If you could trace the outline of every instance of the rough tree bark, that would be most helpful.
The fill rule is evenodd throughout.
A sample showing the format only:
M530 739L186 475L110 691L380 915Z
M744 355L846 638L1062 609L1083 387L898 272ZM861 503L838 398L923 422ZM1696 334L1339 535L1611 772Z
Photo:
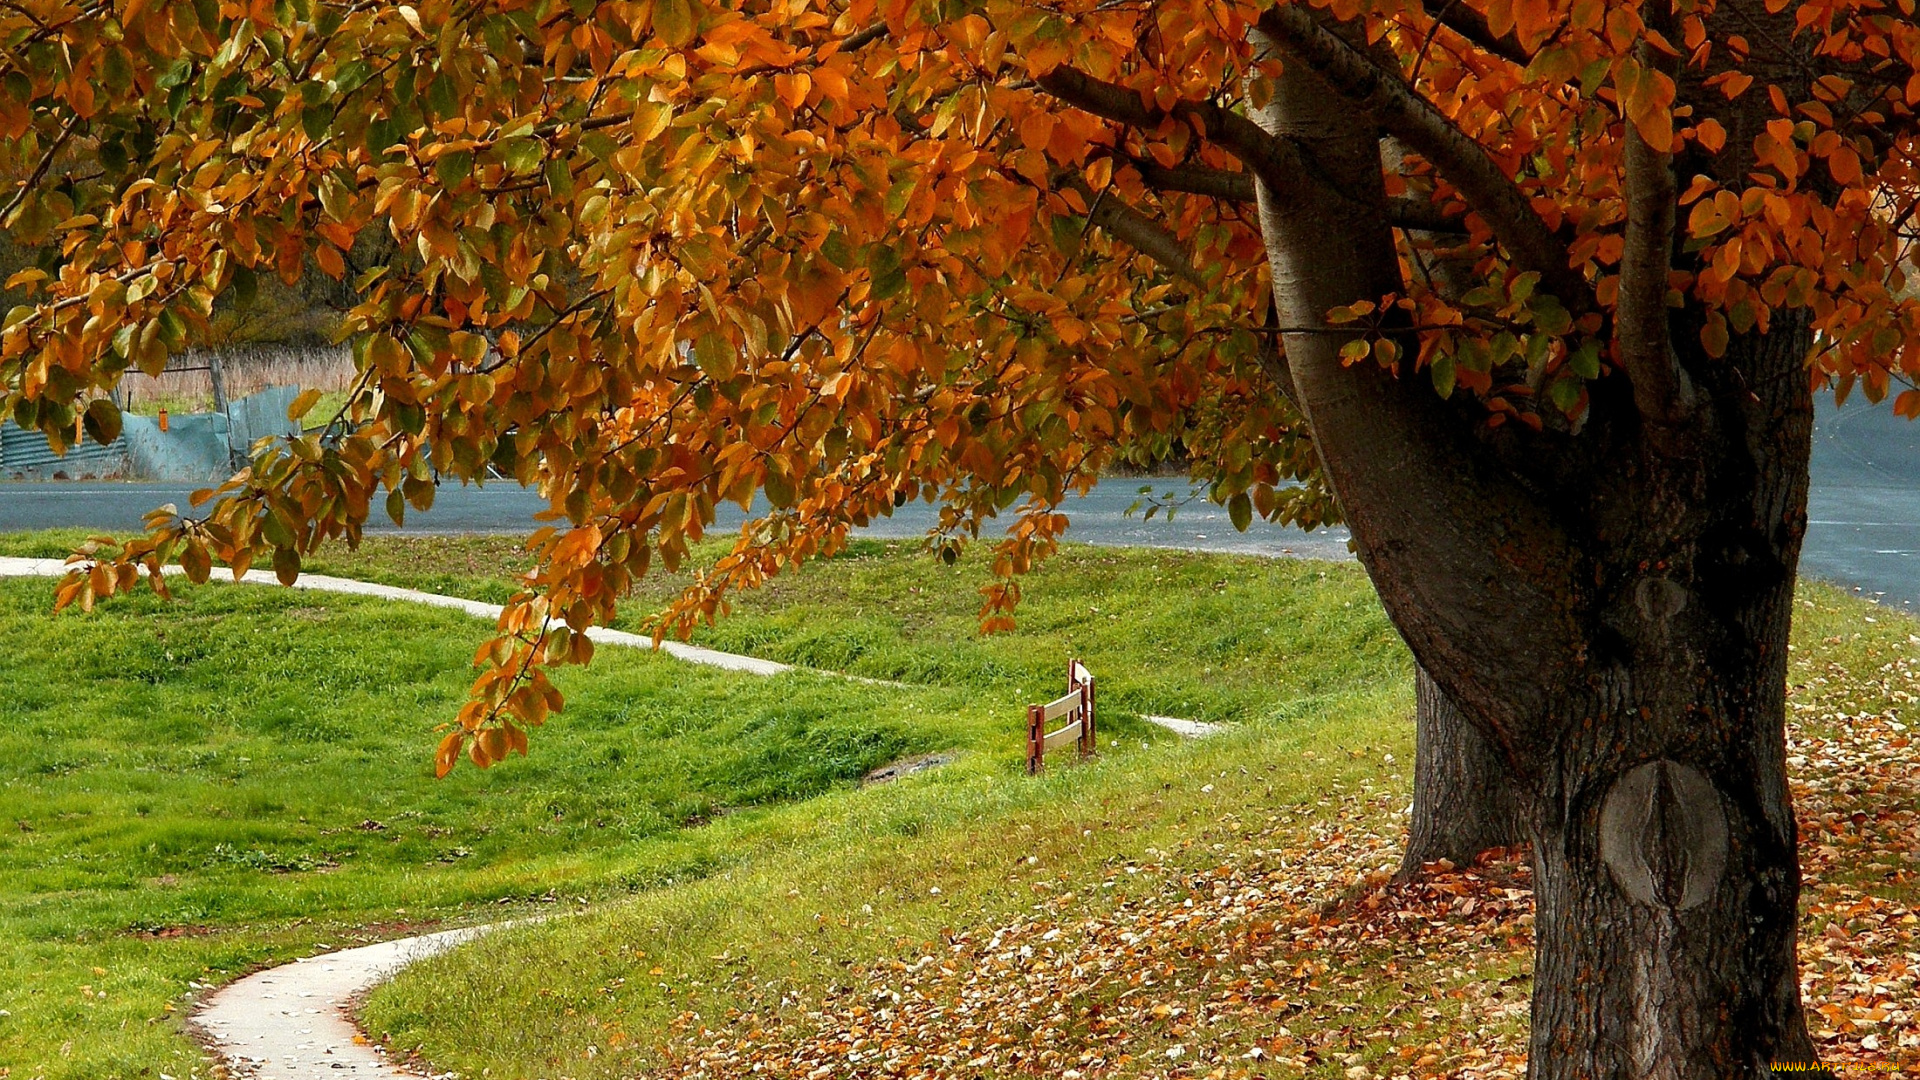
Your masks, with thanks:
M1585 620L1589 654L1555 711L1557 731L1528 807L1536 848L1537 959L1533 1046L1538 1076L1625 1075L1648 1077L1764 1076L1770 1061L1814 1061L1799 998L1795 933L1799 879L1795 825L1785 773L1784 714L1786 644L1797 558L1804 525L1812 407L1801 365L1810 343L1805 329L1788 318L1767 334L1735 341L1732 365L1690 364L1711 402L1714 436L1683 461L1648 455L1637 479L1603 502L1596 517L1617 538L1592 552L1603 581Z
M1469 423L1417 381L1368 363L1345 365L1338 350L1351 337L1325 322L1328 310L1403 288L1383 205L1377 98L1331 83L1297 39L1274 35L1286 65L1261 123L1316 162L1314 175L1259 171L1261 212L1291 377L1369 573L1418 660L1515 769L1535 850L1538 915L1531 1073L1535 1078L1616 1077L1684 1078L1765 1077L1770 1061L1813 1061L1798 995L1794 941L1798 880L1794 827L1783 766L1785 636L1805 509L1811 398L1800 367L1810 341L1790 318L1737 342L1723 360L1675 356L1667 380L1703 403L1697 413L1651 415L1637 405L1650 386L1602 388L1580 436L1543 434L1524 451Z
M1425 864L1445 860L1457 866L1467 866L1488 849L1519 846L1531 839L1519 792L1513 782L1511 765L1422 669L1416 666L1416 755L1409 840L1396 878L1405 881L1419 875Z

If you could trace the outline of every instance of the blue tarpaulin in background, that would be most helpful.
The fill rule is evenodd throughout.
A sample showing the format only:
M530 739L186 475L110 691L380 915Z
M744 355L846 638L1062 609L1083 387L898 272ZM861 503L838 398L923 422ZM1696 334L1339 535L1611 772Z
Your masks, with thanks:
M184 482L215 482L225 479L247 460L253 442L262 437L299 434L299 424L286 418L286 409L298 392L296 387L270 387L250 397L230 403L226 413L171 415L168 431L161 431L156 418L125 414L122 436L105 448L90 441L67 449L64 456L55 454L42 432L19 429L10 420L0 424L0 478L28 480L52 479L58 474L70 479L115 478Z
M0 476L8 479L37 480L54 479L57 472L64 478L123 478L131 475L128 448L124 436L106 447L89 439L67 449L64 455L55 453L45 435L37 430L21 429L10 420L0 421Z

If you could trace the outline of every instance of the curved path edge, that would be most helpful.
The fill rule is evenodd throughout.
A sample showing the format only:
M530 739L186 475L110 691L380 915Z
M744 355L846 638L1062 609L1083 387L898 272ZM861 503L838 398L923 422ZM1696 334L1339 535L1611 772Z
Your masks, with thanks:
M656 644L651 637L603 627L591 627L585 632L594 643L658 650L686 662L765 677L804 669L788 664L666 639ZM319 574L302 574L291 588L363 596L454 609L478 618L498 622L503 606L458 597ZM62 559L0 556L0 577L63 577L69 568ZM1144 714L1139 719L1186 737L1204 737L1224 729L1220 724ZM262 570L250 570L238 580L242 583L280 587L276 575ZM822 673L891 686L902 684L833 672ZM178 566L163 568L170 576L184 573ZM215 581L230 580L216 576Z
M502 613L502 606L451 596L318 574L302 574L291 588L371 597L455 609L478 618L497 621ZM793 670L795 666L669 640L660 642L658 649L687 662L758 675L773 675ZM62 559L0 557L0 577L61 577L69 568ZM597 644L611 644L650 649L656 647L652 637L596 626L586 633ZM250 570L237 580L247 584L280 586L276 575L262 570ZM184 573L177 566L164 567L169 576ZM214 577L215 582L230 579Z
M257 972L212 991L191 1015L188 1023L234 1075L259 1080L330 1080L341 1077L416 1080L421 1075L396 1066L357 1028L352 1015L353 1001L409 964L521 919L500 923L449 930L316 955ZM791 665L669 640L657 644L648 636L596 627L586 631L594 642L663 651L685 662L765 677L799 669ZM362 596L455 609L478 618L498 621L502 606L434 593L317 574L301 574L292 588ZM62 577L69 568L64 560L0 556L0 577ZM1204 737L1223 729L1221 725L1144 714L1141 719L1188 738ZM238 579L241 583L280 586L276 575L253 569ZM179 567L168 566L167 574L183 574Z
M307 957L260 971L224 986L207 996L188 1022L209 1049L226 1063L231 1075L256 1080L317 1080L336 1077L414 1080L418 1075L395 1064L359 1030L351 1011L356 999L407 965L511 923L504 923L438 932Z

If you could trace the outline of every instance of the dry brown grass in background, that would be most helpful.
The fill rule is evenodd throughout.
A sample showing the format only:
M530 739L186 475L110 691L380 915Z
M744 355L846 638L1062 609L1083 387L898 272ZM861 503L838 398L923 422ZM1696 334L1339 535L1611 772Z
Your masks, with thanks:
M352 387L356 374L351 353L345 346L241 345L219 349L229 400L238 400L273 385L289 385L343 393ZM147 416L162 408L183 413L208 411L213 408L212 380L207 370L184 371L177 368L204 368L208 363L206 352L194 351L175 357L164 374L154 377L129 371L121 381L123 407Z

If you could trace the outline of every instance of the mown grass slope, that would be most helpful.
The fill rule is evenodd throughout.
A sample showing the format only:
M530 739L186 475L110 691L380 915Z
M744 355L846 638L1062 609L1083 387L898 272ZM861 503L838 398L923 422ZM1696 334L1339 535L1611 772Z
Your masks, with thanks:
M944 688L902 691L808 673L748 680L631 650L605 649L591 671L561 673L569 708L540 734L538 753L485 772L465 767L441 782L431 778L433 728L458 708L484 624L446 611L252 586L185 587L172 605L143 594L88 614L50 615L49 581L0 581L0 946L0 1067L15 1077L183 1076L199 1056L174 1021L188 992L262 963L423 922L495 917L496 903L605 897L708 874L779 839L768 810L850 786L875 765L922 750L963 749L984 772L1017 770L1020 738L982 703Z
M843 555L782 574L761 589L735 596L732 614L691 635L696 643L809 667L917 684L962 687L1016 702L1056 694L1068 655L1084 659L1099 679L1103 707L1215 722L1254 719L1312 708L1319 699L1404 673L1405 653L1356 564L1068 545L1026 579L1015 632L984 637L977 633L980 587L990 580L984 558L967 557L950 567L920 551L916 541L855 540ZM309 571L501 603L513 594L512 574L529 562L516 539L505 537L402 537L374 535L356 553L334 547L307 561ZM620 626L634 630L683 586L685 576L662 574L646 579L622 606ZM62 556L85 537L76 532L0 537L0 553ZM716 557L726 546L717 541L698 547L695 559Z
M1083 655L1102 672L1104 760L1157 753L1179 741L1133 718L1140 711L1285 722L1319 708L1320 695L1398 695L1403 658L1353 569L1282 564L1287 581L1262 580L1273 564L1170 553L1074 552L1033 581L1021 633L984 641L972 629L977 564L950 569L891 546L865 544L792 580L813 592L768 594L756 635L759 654L924 680L908 690L802 673L761 683L605 648L590 671L560 672L570 708L536 737L533 757L435 782L428 773L433 727L458 706L483 624L455 614L321 594L218 585L183 590L173 605L140 594L88 615L49 616L50 582L0 582L0 741L0 921L0 1059L18 1075L79 1078L191 1069L197 1056L176 1021L191 993L261 963L437 922L499 918L498 901L608 899L850 842L840 828L867 828L867 802L895 795L853 791L851 779L884 760L934 749L965 752L926 783L1044 808L1098 769L1061 769L1037 784L1018 779L1023 702L1056 693L1068 655ZM311 570L498 600L523 559L511 541L378 539L314 562ZM57 556L82 538L72 533L0 536L0 554ZM1329 649L1297 636L1300 593L1325 593ZM912 807L884 831L907 839L941 815ZM860 657L821 646L823 625L869 643ZM1199 623L1219 624L1220 648L1204 655L1186 647ZM1152 606L1185 614L1184 626L1122 623ZM1257 671L1284 661L1292 675L1264 680ZM1102 576L1128 581L1126 590L1088 587ZM898 584L903 606L879 603ZM912 664L882 670L893 651Z

